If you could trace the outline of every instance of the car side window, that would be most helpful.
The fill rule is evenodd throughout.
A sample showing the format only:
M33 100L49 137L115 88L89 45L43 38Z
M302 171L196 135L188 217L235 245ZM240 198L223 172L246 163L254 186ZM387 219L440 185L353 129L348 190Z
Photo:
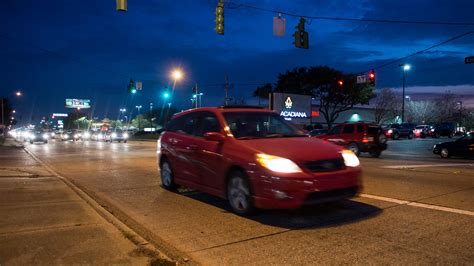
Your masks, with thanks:
M196 122L196 118L194 114L187 114L189 115L184 115L175 119L173 119L170 123L167 128L167 131L173 132L177 132L185 134L191 135L194 133Z
M342 133L345 134L349 134L354 133L354 125L345 125Z
M357 133L364 133L364 125L360 124L358 125L357 126Z
M333 127L329 132L330 135L335 135L340 134L340 133L342 126L340 125Z
M200 112L198 115L198 123L196 129L195 135L199 137L203 137L205 133L212 132L219 132L221 131L221 127L217 118L213 113L209 112Z

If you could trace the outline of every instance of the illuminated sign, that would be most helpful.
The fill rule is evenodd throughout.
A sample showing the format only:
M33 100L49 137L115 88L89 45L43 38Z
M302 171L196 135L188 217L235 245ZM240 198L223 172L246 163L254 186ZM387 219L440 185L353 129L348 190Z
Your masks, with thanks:
M312 115L311 108L311 96L306 95L302 95L282 93L273 93L271 100L271 109L277 112L286 120L291 121L296 124L308 124Z
M56 117L68 117L68 114L62 113L53 113L53 115L51 116Z
M66 99L65 102L65 107L68 108L82 108L80 109L86 108L90 108L90 100L88 99Z

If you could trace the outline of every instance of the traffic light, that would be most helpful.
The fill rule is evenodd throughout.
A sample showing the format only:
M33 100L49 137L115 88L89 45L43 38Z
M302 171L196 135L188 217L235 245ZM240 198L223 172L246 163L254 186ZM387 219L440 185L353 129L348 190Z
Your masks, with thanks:
M193 95L194 94L198 93L197 92L197 89L194 85L192 88Z
M129 83L127 87L127 92L130 94L134 94L138 91L137 90L135 86L135 81L134 83L133 79L130 79Z
M167 92L164 92L163 94L163 98L168 99L170 96L171 95Z
M116 9L119 11L127 11L127 0L116 0Z
M308 49L309 47L309 37L308 32L305 31L305 19L302 17L299 22L297 28L296 26L297 31L293 34L294 39L294 43L293 43L295 47L300 48Z
M375 86L375 72L376 71L373 70L369 71L368 76L368 84L371 86Z
M224 5L223 0L218 0L218 2L215 13L215 29L216 33L220 35L224 35Z

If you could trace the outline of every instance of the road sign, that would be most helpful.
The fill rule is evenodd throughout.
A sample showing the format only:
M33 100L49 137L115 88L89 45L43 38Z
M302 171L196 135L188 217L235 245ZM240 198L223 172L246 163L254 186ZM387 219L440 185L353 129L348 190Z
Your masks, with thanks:
M138 81L137 83L136 81L136 89L138 90L142 90L142 82Z
M466 57L465 60L465 64L467 64L474 63L474 56L469 56L471 57Z
M367 83L367 76L365 75L360 75L358 76L357 77L357 84L360 84Z

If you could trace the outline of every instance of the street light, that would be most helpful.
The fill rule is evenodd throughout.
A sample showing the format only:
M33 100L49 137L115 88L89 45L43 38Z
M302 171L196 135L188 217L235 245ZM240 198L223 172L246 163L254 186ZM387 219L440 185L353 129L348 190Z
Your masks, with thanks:
M403 71L402 91L402 114L401 119L402 123L404 122L404 118L405 100L405 85L406 81L405 73L411 69L411 66L408 64L401 64L398 66L402 67Z
M22 93L19 91L18 91L14 94L16 94L16 96L19 96L17 97L22 96Z
M176 69L174 70L173 70L171 75L175 82L180 80L182 79L184 75L182 71L180 69Z
M137 108L138 114L140 113L140 109L143 107L140 105L136 105L138 106L134 106Z
M462 115L463 103L462 101L458 101L457 104L458 105L460 105L459 114L459 127L461 127L462 123Z

